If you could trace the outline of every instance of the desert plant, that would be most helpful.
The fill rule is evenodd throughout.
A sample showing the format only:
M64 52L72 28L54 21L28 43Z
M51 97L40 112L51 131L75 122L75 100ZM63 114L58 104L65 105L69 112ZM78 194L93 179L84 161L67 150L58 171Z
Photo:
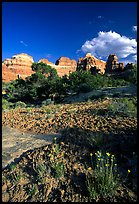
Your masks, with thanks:
M65 171L64 165L61 161L60 163L53 163L52 167L53 169L53 174L55 178L59 178L63 176Z
M15 103L15 107L17 108L21 107L19 108L25 108L26 106L26 104L24 102L20 101L19 101Z
M29 190L29 194L32 196L35 194L36 190L34 183L31 188Z
M13 174L15 182L19 182L22 177L22 175L17 173L15 173Z
M49 156L51 165L52 171L53 176L58 179L59 178L63 176L64 176L65 169L64 166L63 159L62 161L63 155L63 151L61 151L61 145L58 143L56 143L56 138L54 138L52 146L51 153L47 156Z
M93 154L92 153L90 154L91 158L91 167L88 168L88 173L86 177L86 182L89 194L91 198L96 199L100 196L110 196L114 195L115 192L118 187L119 178L117 169L117 165L115 161L115 156L110 154L111 153L107 152L106 153L102 155L103 154L99 151L98 150L95 154L94 163L92 159Z
M91 134L91 135L88 140L89 140L89 143L93 148L94 144L98 147L101 148L104 144L104 135L102 133L98 132L97 132L93 134Z
M86 83L83 83L79 85L78 91L82 93L86 93L92 90L91 86Z
M38 164L35 169L35 170L37 173L37 178L38 182L43 183L45 182L46 175L47 169L45 164Z
M8 101L6 99L2 99L2 109L5 110L5 109L9 109L10 106Z
M108 106L108 114L114 115L117 114L124 114L125 116L132 117L136 117L137 115L137 108L134 102L134 98L133 100L128 98L118 98L120 99L116 99L113 103L112 101L112 104Z
M47 106L47 105L55 103L49 98L47 99L43 101L42 101L41 105Z
M11 171L15 170L15 169L17 165L15 164L11 164L10 167Z

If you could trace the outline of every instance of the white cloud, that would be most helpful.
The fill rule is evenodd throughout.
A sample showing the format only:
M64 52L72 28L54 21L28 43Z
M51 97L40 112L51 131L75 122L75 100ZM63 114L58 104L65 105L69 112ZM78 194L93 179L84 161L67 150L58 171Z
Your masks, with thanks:
M29 46L27 44L22 41L19 42L25 46Z
M104 17L100 15L96 17L99 19L102 19Z
M133 26L132 29L134 32L137 32L137 26Z
M89 52L93 55L97 57L101 57L106 60L108 59L109 54L116 54L118 58L125 58L137 53L137 44L136 39L129 39L129 38L125 36L121 36L120 34L111 31L107 32L100 31L98 34L98 37L94 38L91 40L86 41L82 46L81 49L84 53L88 53Z
M130 62L135 63L137 63L137 54L133 55L130 55L130 56L126 58L122 58L118 61L121 62L122 62L126 65L128 63L132 63Z
M52 58L52 54L48 54L47 53L46 58Z

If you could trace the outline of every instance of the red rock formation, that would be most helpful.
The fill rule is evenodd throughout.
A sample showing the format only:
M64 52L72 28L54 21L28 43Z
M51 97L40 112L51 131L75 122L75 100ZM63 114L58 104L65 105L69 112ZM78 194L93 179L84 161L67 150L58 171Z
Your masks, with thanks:
M103 61L98 59L91 55L91 53L87 53L85 57L83 58L79 58L77 65L77 70L81 69L85 70L89 70L94 73L94 72L97 73L104 74L105 72L105 71L106 62Z
M70 60L70 58L66 57L61 57L56 61L55 65L64 66L76 67L77 65L76 61L74 60Z
M24 79L28 76L34 73L32 70L31 66L33 62L34 62L32 57L26 54L22 53L20 54L15 55L10 59L5 59L2 64L2 80L6 82L8 82L12 80L14 80L18 78L18 76L20 76Z
M18 77L19 76L23 78L24 79L34 73L32 70L31 66L33 62L34 62L32 57L26 54L22 53L22 54L15 55L10 59L5 59L2 64L2 80L6 82L17 79ZM37 62L43 62L47 64L56 69L59 76L61 77L66 74L67 75L71 72L76 71L76 65L77 65L75 60L70 60L69 58L65 57L61 57L57 62L58 65L56 65L50 62L46 59L41 59Z
M47 59L41 59L37 62L39 63L42 62L48 64L48 65L52 65L53 63L48 61Z
M61 77L65 75L69 75L70 72L72 72L76 71L76 68L74 67L69 66L65 66L53 65L52 67L56 69L59 76Z
M51 66L51 67L56 69L59 76L61 77L65 75L69 75L70 72L72 72L76 71L76 68L77 64L75 60L71 60L67 57L60 57L56 62L55 64L54 64L50 62L46 59L42 59L37 62L43 62Z

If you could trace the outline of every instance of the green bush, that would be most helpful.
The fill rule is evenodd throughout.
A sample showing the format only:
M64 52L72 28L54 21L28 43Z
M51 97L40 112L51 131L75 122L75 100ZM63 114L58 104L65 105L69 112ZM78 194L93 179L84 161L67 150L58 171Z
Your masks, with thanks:
M78 91L82 93L86 93L92 90L91 86L85 83L81 84L80 83L78 90Z
M17 108L21 107L19 108L26 108L27 105L23 102L21 101L19 101L15 103L15 107Z
M108 96L104 93L102 93L95 95L91 95L89 98L89 100L94 100L97 99L95 100L101 99L103 99Z
M51 104L55 103L50 99L45 99L47 100L42 101L41 105L45 106Z
M119 98L121 99L116 99L110 106L109 104L108 110L108 114L114 115L118 114L123 115L130 117L136 117L137 115L137 108L134 101L136 100L132 99L134 100L127 98Z
M2 99L2 109L5 110L5 109L9 109L10 106L8 101L6 99Z

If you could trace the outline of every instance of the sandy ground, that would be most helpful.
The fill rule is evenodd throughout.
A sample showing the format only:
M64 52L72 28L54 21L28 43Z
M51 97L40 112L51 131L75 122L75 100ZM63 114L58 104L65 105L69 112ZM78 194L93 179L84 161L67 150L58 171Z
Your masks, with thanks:
M59 137L60 135L61 134L57 134L41 135L41 134L39 135L31 133L25 133L20 131L20 130L4 126L3 128L2 126L2 168L3 168L12 162L15 158L19 158L22 153L27 151L28 150L44 146L52 142L54 137Z

